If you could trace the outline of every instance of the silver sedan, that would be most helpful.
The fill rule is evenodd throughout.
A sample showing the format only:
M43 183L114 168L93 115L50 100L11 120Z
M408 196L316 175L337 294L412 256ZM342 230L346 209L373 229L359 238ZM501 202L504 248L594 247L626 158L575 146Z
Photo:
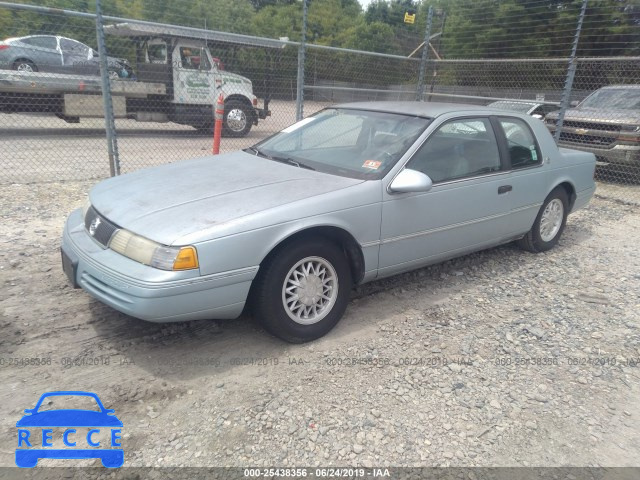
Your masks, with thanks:
M21 73L46 72L85 75L100 75L100 66L98 53L90 47L73 39L52 35L33 35L17 38L9 38L0 42L0 68L16 70ZM127 60L107 56L108 73L111 78L129 78L133 76L133 72Z
M104 181L92 188L86 208L72 212L65 226L62 243L62 265L72 283L112 307L134 317L157 322L238 317L248 302L266 329L290 343L314 340L330 331L346 311L352 286L512 241L533 252L547 251L558 243L570 213L586 205L594 193L594 155L567 149L559 150L542 122L525 114L465 105L407 102L349 103L330 107L291 126L248 149L219 156L194 159L140 171Z

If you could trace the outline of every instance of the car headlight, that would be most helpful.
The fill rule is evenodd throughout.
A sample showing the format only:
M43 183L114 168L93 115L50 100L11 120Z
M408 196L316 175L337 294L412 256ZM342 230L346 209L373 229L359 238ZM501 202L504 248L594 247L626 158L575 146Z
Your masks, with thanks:
M124 229L120 229L112 237L109 244L109 248L131 259L158 269L173 271L196 269L199 265L196 248L192 246L175 247L171 246L165 246Z

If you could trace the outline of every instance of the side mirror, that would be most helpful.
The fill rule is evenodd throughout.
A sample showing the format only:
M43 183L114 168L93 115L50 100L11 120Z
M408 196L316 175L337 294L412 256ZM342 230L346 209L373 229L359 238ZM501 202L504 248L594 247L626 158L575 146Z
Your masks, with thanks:
M573 108L578 106L580 102L575 100L570 102L570 107L572 107Z
M392 193L428 192L432 187L432 181L429 176L416 170L406 168L400 172L391 183L388 190Z

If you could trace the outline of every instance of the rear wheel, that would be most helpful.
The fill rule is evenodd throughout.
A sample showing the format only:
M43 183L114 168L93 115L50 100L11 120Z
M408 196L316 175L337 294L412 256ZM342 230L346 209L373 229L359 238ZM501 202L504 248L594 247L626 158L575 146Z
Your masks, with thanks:
M14 62L13 67L14 70L21 72L29 73L33 72L37 72L38 70L37 66L31 61L27 59L19 59Z
M283 248L263 265L254 290L253 303L253 313L270 333L291 343L300 343L316 339L328 333L341 319L348 304L352 281L349 266L344 254L338 246L326 240L298 240Z
M539 212L531 229L522 239L518 240L518 244L521 248L535 253L546 251L554 247L558 242L562 234L565 227L568 214L568 197L565 189L560 186L554 189L546 198Z

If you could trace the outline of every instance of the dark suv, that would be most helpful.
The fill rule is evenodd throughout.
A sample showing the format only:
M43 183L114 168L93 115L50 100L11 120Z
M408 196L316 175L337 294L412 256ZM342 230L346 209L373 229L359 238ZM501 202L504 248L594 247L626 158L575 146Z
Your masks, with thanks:
M636 180L640 180L640 85L621 85L604 87L592 93L574 108L567 109L558 145L595 153L600 166L605 165L612 169L637 174ZM551 132L555 133L558 111L546 115L545 122Z

